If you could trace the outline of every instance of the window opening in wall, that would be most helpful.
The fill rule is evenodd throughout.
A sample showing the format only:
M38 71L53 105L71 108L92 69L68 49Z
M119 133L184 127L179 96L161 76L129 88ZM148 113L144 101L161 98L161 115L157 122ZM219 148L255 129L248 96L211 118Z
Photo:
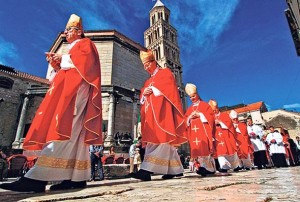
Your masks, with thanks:
M11 89L14 83L15 82L11 79L6 77L0 76L0 88Z

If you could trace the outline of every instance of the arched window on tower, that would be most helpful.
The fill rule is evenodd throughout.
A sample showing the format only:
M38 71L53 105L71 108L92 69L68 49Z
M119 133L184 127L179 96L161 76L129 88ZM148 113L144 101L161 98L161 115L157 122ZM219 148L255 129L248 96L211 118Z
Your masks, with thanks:
M174 54L174 61L177 62L177 51L175 49Z
M161 51L159 46L157 50L158 50L158 59L162 58L161 57Z
M158 60L158 54L157 50L154 50L155 61L156 60Z
M151 38L149 34L147 38L148 40L148 45L152 44L151 43Z
M169 31L170 30L166 29L166 39L169 39Z
M169 22L169 18L168 14L165 14L165 19L168 23Z

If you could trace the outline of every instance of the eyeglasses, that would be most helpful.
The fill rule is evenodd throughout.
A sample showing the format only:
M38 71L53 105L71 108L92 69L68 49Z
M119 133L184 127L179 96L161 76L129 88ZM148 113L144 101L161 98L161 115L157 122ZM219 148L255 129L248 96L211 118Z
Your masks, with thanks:
M144 69L150 68L149 67L151 64L151 62L148 62L144 63Z
M72 29L79 30L77 27L67 27L65 30L65 32L71 31Z

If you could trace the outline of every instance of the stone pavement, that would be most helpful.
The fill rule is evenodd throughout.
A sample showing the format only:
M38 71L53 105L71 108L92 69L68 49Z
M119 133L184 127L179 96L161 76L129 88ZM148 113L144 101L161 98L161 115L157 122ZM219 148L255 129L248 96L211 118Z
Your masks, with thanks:
M204 201L208 202L221 201L236 202L240 201L245 202L273 202L277 201L296 202L300 201L300 167L289 167L291 168L270 169L262 170L242 171L235 173L230 173L225 176L219 174L212 176L203 178L196 174L186 170L183 177L170 180L162 180L160 175L156 175L152 177L152 181L148 182L142 182L132 178L89 182L87 188L82 190L48 191L42 194L22 193L0 190L0 201L80 201L84 201L88 202L99 201L157 201L182 201L187 202Z

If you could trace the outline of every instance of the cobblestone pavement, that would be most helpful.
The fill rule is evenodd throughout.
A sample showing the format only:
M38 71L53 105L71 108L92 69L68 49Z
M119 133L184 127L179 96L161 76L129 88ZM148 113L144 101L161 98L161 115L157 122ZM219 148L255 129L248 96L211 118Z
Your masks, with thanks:
M0 201L82 201L86 202L101 201L159 201L180 201L189 202L202 201L211 202L215 201L244 202L273 202L277 201L296 202L300 201L300 167L289 167L291 168L270 169L262 170L242 171L235 173L228 173L226 176L218 174L208 177L203 178L196 174L186 170L184 177L167 180L162 180L160 175L153 176L151 182L142 182L133 178L113 180L107 180L96 182L89 182L87 189L67 191L48 191L44 194L22 193L0 190Z

